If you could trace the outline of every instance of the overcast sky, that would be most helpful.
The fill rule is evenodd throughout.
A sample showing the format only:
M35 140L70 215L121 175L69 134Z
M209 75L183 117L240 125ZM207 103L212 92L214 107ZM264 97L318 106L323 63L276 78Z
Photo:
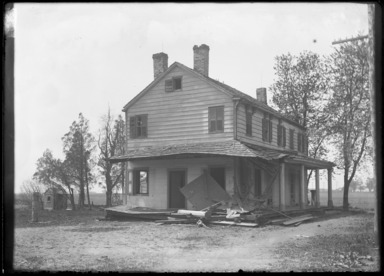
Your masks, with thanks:
M153 80L153 66L152 53L165 52L169 57L169 65L176 61L193 68L193 46L205 43L210 46L210 56L209 75L255 97L256 87L270 87L274 78L274 57L286 53L297 54L305 50L325 55L332 51L331 43L335 40L368 33L367 5L342 3L332 4L277 4L273 3L263 4L122 4L17 4L15 10L15 188L17 193L23 181L31 178L36 168L36 161L48 147L56 157L63 158L61 137L67 132L72 122L77 119L81 111L90 122L91 131L96 134L100 124L100 117L107 112L108 106L115 115L121 114L122 107Z

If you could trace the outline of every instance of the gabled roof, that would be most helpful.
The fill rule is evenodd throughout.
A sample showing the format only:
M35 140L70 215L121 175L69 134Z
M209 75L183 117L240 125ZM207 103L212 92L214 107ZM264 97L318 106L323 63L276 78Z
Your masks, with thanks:
M174 62L169 68L155 79L145 88L123 107L124 112L133 104L143 96L154 86L159 82L172 70L176 67L178 67L190 72L197 77L202 80L228 95L233 97L237 97L262 110L270 113L276 116L276 117L284 119L295 125L299 127L304 128L302 125L288 117L283 115L271 107L264 103L230 86L213 79L198 72L178 62Z

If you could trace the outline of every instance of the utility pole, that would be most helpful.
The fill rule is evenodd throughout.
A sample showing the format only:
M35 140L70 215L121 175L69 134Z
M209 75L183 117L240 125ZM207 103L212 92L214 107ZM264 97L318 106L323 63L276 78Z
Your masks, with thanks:
M368 39L368 54L369 76L370 107L371 109L371 126L373 146L373 155L372 153L374 175L377 176L376 159L376 145L375 114L375 104L376 100L375 93L375 38L374 34L375 24L374 26L375 18L375 4L368 4L368 26L369 30L368 35L362 35L343 40L339 40L332 42L332 45L359 40ZM374 195L374 232L377 237L378 229L378 210L377 206L379 191L381 191L381 187L379 187L376 177L374 177L374 180L376 187Z
M375 4L368 4L368 12L369 44L368 53L369 75L369 86L371 101L370 100L371 114L371 123L373 147L373 157L372 155L373 163L373 167L374 175L377 176L376 159L376 139L375 141L376 136L376 132L375 128L376 124L375 119L375 105L376 101L375 94L375 43L374 36L375 8ZM374 232L377 237L378 229L378 217L377 213L378 209L377 206L378 198L378 192L380 189L378 186L378 182L376 177L374 177L374 184L376 185L374 203Z

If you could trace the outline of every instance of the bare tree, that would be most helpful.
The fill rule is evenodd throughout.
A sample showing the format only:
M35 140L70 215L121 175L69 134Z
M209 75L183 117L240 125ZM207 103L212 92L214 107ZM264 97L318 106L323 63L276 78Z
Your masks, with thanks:
M109 109L108 112L103 119L103 125L99 132L98 145L100 152L98 164L101 172L105 179L105 183L103 185L106 190L106 206L112 206L112 197L113 189L119 186L119 185L123 186L124 178L123 180L124 172L124 165L120 163L116 164L112 164L109 159L114 156L124 154L125 132L125 124L120 114L117 120L113 121L113 118Z

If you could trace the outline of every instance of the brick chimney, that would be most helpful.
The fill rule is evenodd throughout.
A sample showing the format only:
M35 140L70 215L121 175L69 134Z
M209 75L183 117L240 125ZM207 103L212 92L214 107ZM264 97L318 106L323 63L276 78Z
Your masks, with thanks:
M166 53L160 52L162 53L153 54L153 58L154 72L154 78L156 79L157 77L168 69L168 56Z
M206 76L208 76L209 68L209 53L210 47L205 44L203 44L199 46L195 45L193 48L194 54L194 70Z
M267 104L267 93L266 88L257 88L256 91L256 99L261 102L265 104Z

